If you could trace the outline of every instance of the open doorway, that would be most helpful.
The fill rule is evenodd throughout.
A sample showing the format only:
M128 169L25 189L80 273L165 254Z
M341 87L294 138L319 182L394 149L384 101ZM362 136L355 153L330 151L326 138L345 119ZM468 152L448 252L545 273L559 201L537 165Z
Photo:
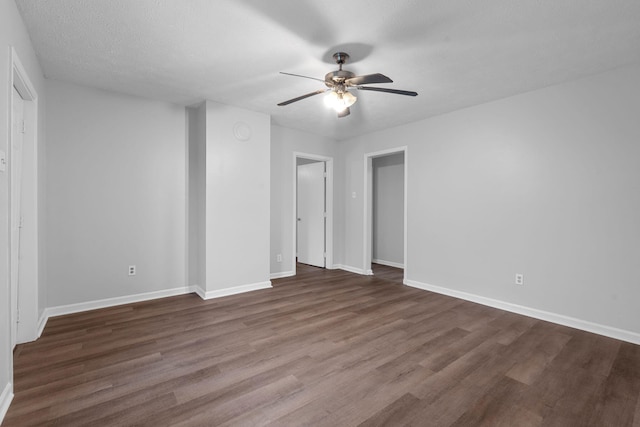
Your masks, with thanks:
M38 100L36 92L14 49L11 49L10 100L9 117L10 121L8 178L9 178L9 222L10 228L9 247L10 311L11 315L10 342L12 348L17 344L34 340L38 335L38 241L37 190L38 184L37 163L37 146Z
M298 158L297 167L297 242L296 246L297 262L323 268L325 267L325 232L326 228L325 219L326 214L325 199L326 191L325 162Z
M333 268L333 243L332 239L333 231L333 158L303 153L294 153L293 163L294 169L293 220L293 263L295 273L297 262L322 268Z
M9 164L10 174L10 259L11 307L11 345L13 349L16 345L19 317L20 273L21 256L20 251L22 220L22 186L23 164L23 150L25 129L24 108L25 101L14 85L12 89L11 105L12 103L10 158Z
M365 227L363 231L365 252L364 257L364 269L368 274L396 276L402 275L403 282L406 277L407 237L406 230L406 204L407 170L406 166L407 154L406 146L400 148L365 154Z

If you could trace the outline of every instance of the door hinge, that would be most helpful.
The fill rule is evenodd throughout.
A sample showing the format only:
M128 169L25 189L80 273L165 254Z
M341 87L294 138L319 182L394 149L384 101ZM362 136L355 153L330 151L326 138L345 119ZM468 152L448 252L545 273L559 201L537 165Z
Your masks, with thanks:
M20 311L19 307L16 311L16 323L19 323L20 321Z
M323 174L323 178L324 176L326 179L327 175L327 172L324 172Z
M325 258L327 257L327 253L325 251L323 254L324 259Z
M327 212L324 212L323 214L324 218L327 218Z
M21 119L20 131L22 134L26 133L26 123L24 119L22 121Z

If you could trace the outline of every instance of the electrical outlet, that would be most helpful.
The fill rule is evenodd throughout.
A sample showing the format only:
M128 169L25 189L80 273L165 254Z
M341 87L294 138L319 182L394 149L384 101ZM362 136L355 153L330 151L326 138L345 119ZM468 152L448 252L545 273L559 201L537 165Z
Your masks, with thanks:
M130 265L128 269L128 275L131 276L135 276L136 274L136 266L134 265Z
M282 256L281 254L277 254L276 257L276 261L278 262L282 262Z
M518 285L523 285L524 283L524 281L523 274L516 274L515 277L515 284Z

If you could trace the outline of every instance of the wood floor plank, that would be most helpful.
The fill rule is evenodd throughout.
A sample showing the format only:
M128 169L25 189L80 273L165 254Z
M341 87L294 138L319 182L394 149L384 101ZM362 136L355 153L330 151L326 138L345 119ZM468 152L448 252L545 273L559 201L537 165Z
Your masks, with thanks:
M478 426L519 426L523 427L532 426L541 426L543 421L542 416L526 409L519 404L520 397L526 389L526 385L505 376L500 379L490 390L479 399L475 403L472 407L462 414L451 426L462 427L471 425Z
M640 426L640 346L627 343L402 285L403 270L374 264L374 276L361 276L339 270L327 270L298 264L296 276L273 281L273 288L206 301L195 295L185 295L51 318L40 340L18 346L14 354L14 399L1 426L210 426L384 426L516 425L521 426Z
M359 425L370 417L373 408L378 408L387 406L401 397L406 394L406 390L410 389L417 384L432 376L433 372L428 369L418 365L412 371L404 372L400 375L386 376L381 373L377 382L378 385L369 389L362 395L357 397L358 405L353 405L347 402L335 410L326 418L330 425Z
M358 427L377 427L395 425L403 425L404 417L408 414L413 413L416 407L420 407L422 404L421 400L417 398L410 393L405 393L399 398L395 400L358 425Z
M635 415L633 421L633 427L640 427L640 394L639 394L636 405L635 410Z
M637 362L637 355L640 351L640 347L624 343L619 346L619 350L613 362L610 374L606 376L597 393L593 395L592 402L588 405L591 410L581 413L585 425L632 425L635 413L633 396L640 396L640 366Z
M527 356L523 359L518 360L514 366L507 372L507 376L528 385L532 385L540 375L542 375L550 362L557 356L571 338L569 335L560 333L550 333L544 341L538 344L534 350Z

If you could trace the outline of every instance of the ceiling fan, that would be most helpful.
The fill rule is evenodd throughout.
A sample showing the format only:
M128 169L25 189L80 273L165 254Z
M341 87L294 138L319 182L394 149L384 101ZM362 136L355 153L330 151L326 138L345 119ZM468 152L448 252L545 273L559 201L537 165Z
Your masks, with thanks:
M365 86L361 86L366 84L387 83L393 82L390 78L380 73L357 76L352 72L342 69L343 64L349 59L349 54L342 52L337 52L333 56L340 69L326 74L324 80L312 77L283 72L280 73L288 75L316 80L323 82L328 88L315 91L277 104L279 106L284 106L321 93L329 92L324 100L327 107L332 108L337 112L339 118L348 116L350 113L350 108L357 100L356 96L348 89L383 92L411 96L417 96L417 92L384 88Z

